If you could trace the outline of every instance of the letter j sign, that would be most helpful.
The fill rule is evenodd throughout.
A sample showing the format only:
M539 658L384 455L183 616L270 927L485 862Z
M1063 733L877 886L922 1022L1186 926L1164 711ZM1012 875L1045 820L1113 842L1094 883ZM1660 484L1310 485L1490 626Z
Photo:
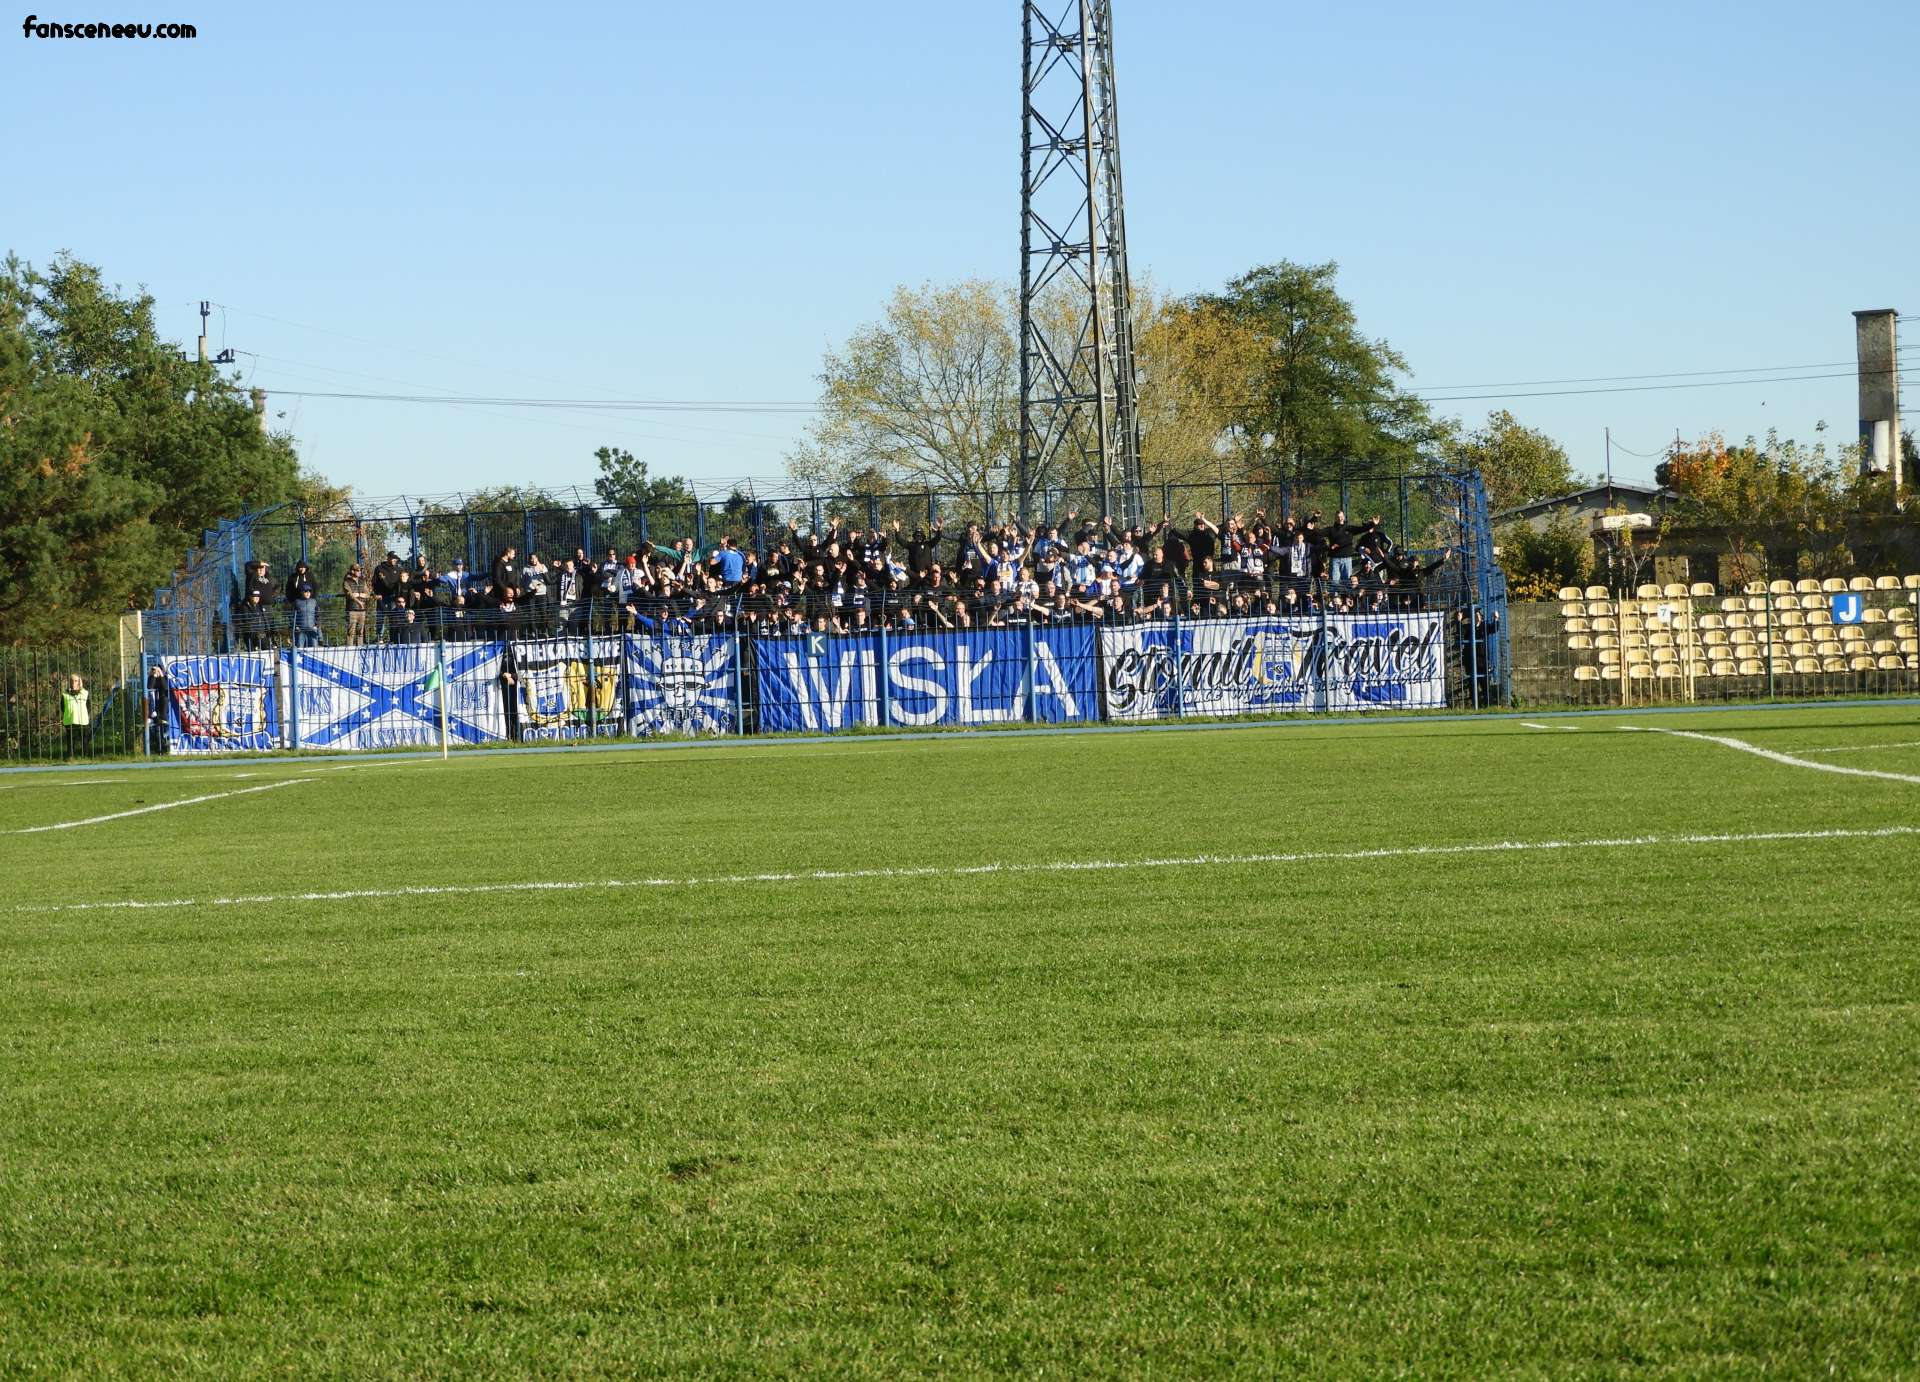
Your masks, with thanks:
M1837 593L1832 596L1831 605L1831 618L1834 625L1854 625L1862 622L1864 605L1864 597L1858 593Z

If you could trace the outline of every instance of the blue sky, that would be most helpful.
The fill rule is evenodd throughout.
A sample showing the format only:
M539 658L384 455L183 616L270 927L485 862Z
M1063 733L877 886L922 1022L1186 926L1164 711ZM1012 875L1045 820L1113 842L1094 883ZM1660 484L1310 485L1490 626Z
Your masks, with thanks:
M190 342L202 297L224 305L212 323L318 470L367 494L436 493L479 484L589 482L595 445L622 443L660 469L708 482L776 475L804 417L520 412L291 397L295 391L812 401L821 353L877 314L894 285L1017 273L1019 4L1006 0L941 7L896 4L508 7L246 6L158 0L33 0L44 20L186 20L200 31L190 42L39 40L0 27L0 116L13 157L0 202L0 244L39 264L65 248L157 298L164 330ZM1164 292L1203 291L1260 262L1336 260L1363 327L1406 354L1419 387L1524 395L1523 381L1818 365L1835 377L1794 383L1467 401L1442 406L1473 419L1500 405L1562 441L1581 470L1598 471L1611 425L1617 476L1645 477L1674 432L1854 436L1852 309L1891 306L1920 315L1920 141L1913 113L1920 5L1301 6L1240 0L1114 1L1132 260Z

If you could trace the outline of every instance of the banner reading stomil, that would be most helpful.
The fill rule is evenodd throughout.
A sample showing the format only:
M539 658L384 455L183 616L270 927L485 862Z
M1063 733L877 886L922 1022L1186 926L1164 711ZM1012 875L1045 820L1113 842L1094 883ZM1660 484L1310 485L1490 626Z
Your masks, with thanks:
M167 727L170 750L177 754L269 750L277 747L278 705L274 676L275 658L256 653L219 656L186 656L161 659L168 685Z
M1192 623L1111 628L1101 630L1102 671L1108 719L1126 721L1180 716L1439 707L1445 706L1445 664L1441 616L1429 614L1196 621Z

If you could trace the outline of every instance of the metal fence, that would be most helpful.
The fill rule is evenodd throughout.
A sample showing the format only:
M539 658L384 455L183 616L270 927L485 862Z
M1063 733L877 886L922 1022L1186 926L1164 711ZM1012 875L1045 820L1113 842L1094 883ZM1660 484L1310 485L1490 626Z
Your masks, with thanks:
M1098 513L1100 499L1094 490L1065 487L1042 490L1023 506L1010 491L924 491L845 495L729 496L700 502L616 508L598 505L578 489L549 494L553 506L511 509L469 507L462 496L349 502L317 516L286 507L243 517L207 533L175 583L157 592L147 613L147 643L152 651L213 651L233 646L232 615L248 562L263 559L278 574L305 560L322 592L336 592L351 564L374 565L390 550L406 561L421 557L439 571L462 559L470 572L483 571L506 546L551 557L668 548L687 541L703 553L725 537L762 552L792 525L804 531L823 532L831 525L910 529L944 523L950 533L972 523L1069 524L1069 515ZM1342 510L1355 519L1376 516L1402 549L1454 550L1461 556L1440 578L1453 584L1447 603L1498 612L1505 603L1505 584L1494 558L1484 490L1474 472L1382 473L1357 462L1319 483L1286 485L1168 484L1147 492L1148 521L1186 522L1198 510L1219 521L1232 514L1283 519L1318 512L1329 522Z
M0 648L0 760L12 763L52 762L99 757L121 757L148 752L158 746L145 736L148 722L140 662L137 655L127 667L114 647L104 646L92 649L60 651ZM76 675L86 692L87 726L66 725L62 695L71 689Z

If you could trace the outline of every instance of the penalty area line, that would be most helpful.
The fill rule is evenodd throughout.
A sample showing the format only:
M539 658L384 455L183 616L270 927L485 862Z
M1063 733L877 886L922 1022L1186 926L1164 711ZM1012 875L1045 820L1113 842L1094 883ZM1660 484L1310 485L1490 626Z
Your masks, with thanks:
M954 866L892 867L621 879L529 881L482 884L421 885L150 900L111 900L14 906L10 912L39 914L121 910L129 911L342 902L403 898L587 892L594 891L1024 875L1415 859L1555 851L1662 848L1771 842L1898 838L1920 835L1920 826L1889 826L1872 828L1639 836L1404 846L1357 850L1188 856L1126 860L1062 860Z
M310 778L295 778L261 785L204 795L76 820L10 830L0 833L18 835L56 831L103 823L216 800L265 791L312 781Z
M1764 748L1734 737L1667 729L1658 727L1622 726L1669 736L1712 743L1757 756L1779 764L1835 774L1871 778L1920 785L1920 775L1898 773L1880 770L1848 767L1838 764L1819 762Z

